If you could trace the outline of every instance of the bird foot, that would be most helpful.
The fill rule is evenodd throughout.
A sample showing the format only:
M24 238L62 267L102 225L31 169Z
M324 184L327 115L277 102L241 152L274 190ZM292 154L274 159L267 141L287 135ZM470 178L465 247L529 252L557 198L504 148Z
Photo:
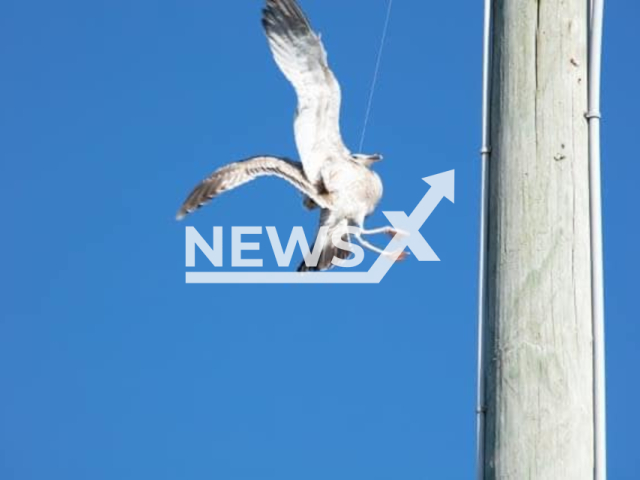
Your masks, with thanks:
M394 250L396 251L388 252L384 252L383 255L390 259L394 260L396 262L400 262L406 260L410 255L410 253L406 251L402 250Z
M401 230L394 229L390 229L385 233L392 238L398 237L399 238L405 238L411 236L408 232Z
M400 252L395 261L397 262L401 262L407 259L410 255L410 253L404 250Z

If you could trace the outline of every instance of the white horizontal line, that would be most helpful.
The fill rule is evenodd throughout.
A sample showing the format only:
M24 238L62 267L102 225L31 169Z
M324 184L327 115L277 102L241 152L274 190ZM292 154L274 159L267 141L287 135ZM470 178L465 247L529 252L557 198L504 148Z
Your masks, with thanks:
M307 272L303 273L291 272L186 272L186 284L332 284L354 284L379 283L380 279L374 272Z

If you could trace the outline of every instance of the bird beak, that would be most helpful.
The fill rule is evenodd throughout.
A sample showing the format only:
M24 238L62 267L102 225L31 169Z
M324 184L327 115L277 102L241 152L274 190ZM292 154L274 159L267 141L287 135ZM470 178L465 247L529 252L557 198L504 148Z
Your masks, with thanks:
M379 154L373 154L375 155L371 155L370 160L372 162L378 162L383 160L383 155Z

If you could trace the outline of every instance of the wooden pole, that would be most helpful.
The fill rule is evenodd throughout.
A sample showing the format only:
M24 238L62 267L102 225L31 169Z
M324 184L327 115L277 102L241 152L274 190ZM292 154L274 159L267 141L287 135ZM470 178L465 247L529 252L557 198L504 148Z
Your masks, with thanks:
M484 477L488 479L539 479L586 480L594 477L593 387L589 199L587 100L587 0L494 0L492 79L491 84L491 128L492 150L489 171L487 314L484 339L485 363L485 386Z

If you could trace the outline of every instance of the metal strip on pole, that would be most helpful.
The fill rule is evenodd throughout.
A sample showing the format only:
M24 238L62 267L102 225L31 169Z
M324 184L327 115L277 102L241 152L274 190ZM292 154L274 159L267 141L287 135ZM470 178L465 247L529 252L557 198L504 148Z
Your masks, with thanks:
M589 110L587 114L589 125L589 163L590 197L591 249L592 255L591 264L593 328L594 381L594 432L595 454L595 480L605 480L607 476L606 459L606 414L605 391L605 344L604 321L604 287L601 178L600 111L602 35L604 0L592 0L590 5L589 46Z
M485 428L486 407L485 398L485 366L484 335L487 307L486 302L487 294L488 222L489 200L489 164L491 151L490 128L490 91L491 47L492 0L485 0L484 9L483 58L482 80L483 84L482 103L482 132L481 169L482 173L480 231L478 315L478 348L477 399L476 411L477 417L476 466L478 480L484 480Z

